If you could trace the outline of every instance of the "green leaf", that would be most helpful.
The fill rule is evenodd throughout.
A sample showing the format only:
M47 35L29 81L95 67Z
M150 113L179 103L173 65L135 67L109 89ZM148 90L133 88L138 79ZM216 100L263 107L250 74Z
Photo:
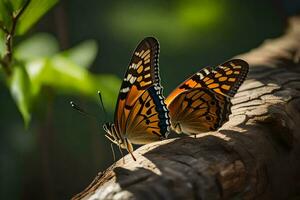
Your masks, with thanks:
M29 122L31 118L30 110L31 108L31 85L30 80L27 73L25 69L22 65L15 65L13 68L13 73L9 80L8 81L9 88L12 96L23 118L26 127L28 127Z
M24 5L25 1L26 0L14 0L9 2L11 2L11 5L14 11L18 10Z
M81 67L75 63L63 56L59 55L52 58L46 58L34 61L27 64L26 67L27 70L32 83L32 87L33 95L36 96L38 95L42 86L47 86L53 88L57 93L65 95L76 95L80 96L83 95L95 101L99 101L97 91L100 90L105 100L105 103L108 109L113 109L117 96L117 92L120 86L120 80L116 76L110 75L94 75L90 73L87 69Z
M106 106L111 110L114 106L115 100L118 90L120 86L120 80L114 76L110 75L94 75L90 73L87 69L82 68L71 61L67 59L62 56L57 56L50 60L48 68L52 71L49 70L43 79L48 82L47 83L55 88L59 92L64 94L79 95L84 95L94 100L99 101L97 91L100 90L106 99Z
M72 48L62 53L62 55L71 60L78 65L82 67L86 68L90 67L94 60L95 60L98 50L97 42L93 40L89 40L81 43L75 47Z
M102 97L103 95L103 100L106 108L110 109L112 111L114 110L117 99L119 89L120 89L121 84L121 80L117 77L114 75L107 74L104 74L100 75L94 75L91 77L89 78L91 79L90 82L92 85L93 86L91 90L93 91L101 91ZM98 95L95 96L93 96L97 103L99 100ZM92 94L94 95L94 92Z
M21 16L18 23L16 30L16 34L18 35L22 35L23 34L34 24L50 9L59 1L57 0L31 0L28 6L24 12Z
M0 2L3 3L4 6L8 13L11 14L14 12L14 9L12 4L11 1L7 0L1 0Z
M35 99L39 96L41 89L44 83L44 77L47 72L47 65L48 59L46 58L40 58L42 59L33 60L29 62L27 62L25 66L31 82L31 86L32 98Z
M1 26L5 26L8 30L10 27L12 22L11 18L11 14L10 12L11 6L9 5L11 5L9 0L0 0L0 24Z
M45 57L49 57L55 55L59 50L59 45L57 41L52 35L45 33L39 33L35 35L24 41L16 47L15 52L15 57L20 60L28 61Z

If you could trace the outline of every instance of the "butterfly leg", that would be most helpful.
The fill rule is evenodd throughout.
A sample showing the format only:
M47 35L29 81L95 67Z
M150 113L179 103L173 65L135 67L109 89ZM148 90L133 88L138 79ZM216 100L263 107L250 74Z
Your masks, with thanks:
M111 141L113 143L118 145L118 143L114 137L110 135L106 134L105 133L105 137Z
M112 152L113 152L114 162L115 160L115 154L113 150L112 144L113 143L117 145L119 149L119 151L123 159L123 163L125 164L124 156L121 148L121 144L116 138L111 135L106 134L105 137L109 139L112 143L111 144Z
M113 143L111 143L111 148L114 161L114 164L116 162L115 151L114 153Z

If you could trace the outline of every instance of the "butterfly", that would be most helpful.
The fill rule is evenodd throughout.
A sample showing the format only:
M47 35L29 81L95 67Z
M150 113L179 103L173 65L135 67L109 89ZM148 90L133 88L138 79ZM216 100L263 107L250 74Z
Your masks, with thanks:
M114 123L106 123L102 126L107 134L105 135L108 139L122 148L127 150L132 156L134 160L136 160L132 153L133 149L132 144L144 144L163 139L167 137L170 129L170 120L164 97L162 93L162 88L160 81L158 64L159 48L159 43L154 37L147 37L138 44L133 54L128 68L126 72L119 92L114 117Z
M168 108L171 120L171 127L175 132L179 133L183 132L190 135L195 135L199 133L217 130L219 128L226 122L229 120L229 116L231 113L231 105L232 107L231 99L236 93L240 86L246 78L248 72L249 66L246 61L239 59L232 59L216 67L207 67L199 71L186 80L175 89L170 94L166 99L166 103Z

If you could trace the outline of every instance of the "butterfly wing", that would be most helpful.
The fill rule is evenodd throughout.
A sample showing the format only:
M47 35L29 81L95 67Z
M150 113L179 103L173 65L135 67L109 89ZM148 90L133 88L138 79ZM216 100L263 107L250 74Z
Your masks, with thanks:
M145 108L143 97L143 95L149 94L148 101L150 99L156 110L158 116L164 115L168 116L167 110L164 102L164 98L161 92L162 88L160 85L160 81L158 67L158 62L159 46L158 42L155 38L149 37L142 40L137 47L134 52L127 71L126 71L122 85L120 90L116 108L115 113L115 122L118 132L125 135L125 137L129 137L128 132L132 133L139 132L133 127L134 125L133 121L136 115L143 112ZM164 125L158 127L163 137L166 132ZM159 118L161 124L165 123L163 122L169 123L168 118ZM153 89L150 88L157 88L155 93L151 93ZM158 103L156 99L162 99L162 102ZM139 137L147 137L144 133ZM140 111L138 108L139 106L143 108ZM146 129L146 126L142 126L144 129ZM157 135L156 140L160 138ZM140 128L141 126L139 126L136 128Z
M162 89L157 83L152 86L144 91L142 95L140 96L131 109L131 111L128 116L126 127L126 135L125 137L129 139L132 143L137 144L145 144L151 142L156 141L162 138L166 138L169 131L170 124L169 119L168 111L162 95Z
M181 84L170 94L166 100L166 103L170 111L171 123L180 116L181 121L181 125L185 127L190 123L189 118L195 117L194 118L200 117L201 112L192 112L187 119L183 119L185 115L185 110L180 108L175 104L181 104L184 99L187 100L185 96L187 92L194 91L194 89L199 90L199 92L205 93L212 98L206 98L206 103L209 109L218 105L218 109L213 109L211 112L217 112L217 110L221 113L230 112L231 103L230 102L230 97L233 97L236 93L238 89L245 79L247 75L249 67L248 63L242 60L238 59L234 59L226 62L214 68L210 67L205 68L196 73ZM197 127L193 125L188 129L186 129L186 133L191 133L207 131L211 130L215 130L228 120L228 116L226 117L215 117L212 121L208 122L210 120L202 120L205 118L201 118ZM190 108L190 105L193 105L193 101L197 102L200 101L194 98L190 100L191 104L187 104L187 108ZM217 105L211 106L209 102L215 100ZM202 126L207 126L207 129L200 130ZM217 116L220 114L216 113L213 115ZM202 123L209 123L206 125L203 125ZM177 117L176 119L175 114Z
M214 68L211 67L205 68L197 73L190 78L198 84L193 88L198 87L205 87L210 89L217 93L227 96L232 97L235 95L238 89L245 79L247 75L249 68L248 63L242 60L238 59L234 59L226 62ZM182 88L188 87L187 85L183 85Z
M248 63L243 60L239 59L232 59L214 68L212 67L207 67L201 70L190 77L181 84L168 96L166 101L168 105L179 93L183 92L192 88L209 88L215 92L226 96L233 97L236 93L238 89L245 79L247 75L249 68Z
M230 112L231 103L229 97L216 93L206 88L194 88L185 91L176 96L172 102L168 106L170 111L171 121L172 128L178 133L182 132L192 134L196 134L200 132L205 132L209 131L216 130L225 123L228 119Z

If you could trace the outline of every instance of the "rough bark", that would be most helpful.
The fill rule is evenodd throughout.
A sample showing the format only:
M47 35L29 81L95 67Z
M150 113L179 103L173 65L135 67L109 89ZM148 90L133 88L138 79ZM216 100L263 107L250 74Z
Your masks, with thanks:
M237 57L246 60L250 65L250 71L247 79L233 100L232 114L229 121L219 131L200 134L196 137L184 137L166 140L146 145L138 149L134 153L137 158L136 162L129 156L125 157L126 165L121 160L97 176L91 185L82 192L74 197L74 199L210 199L287 199L299 195L300 187L300 68L300 17L294 17L289 20L289 27L284 35L279 38L265 41L260 47Z

